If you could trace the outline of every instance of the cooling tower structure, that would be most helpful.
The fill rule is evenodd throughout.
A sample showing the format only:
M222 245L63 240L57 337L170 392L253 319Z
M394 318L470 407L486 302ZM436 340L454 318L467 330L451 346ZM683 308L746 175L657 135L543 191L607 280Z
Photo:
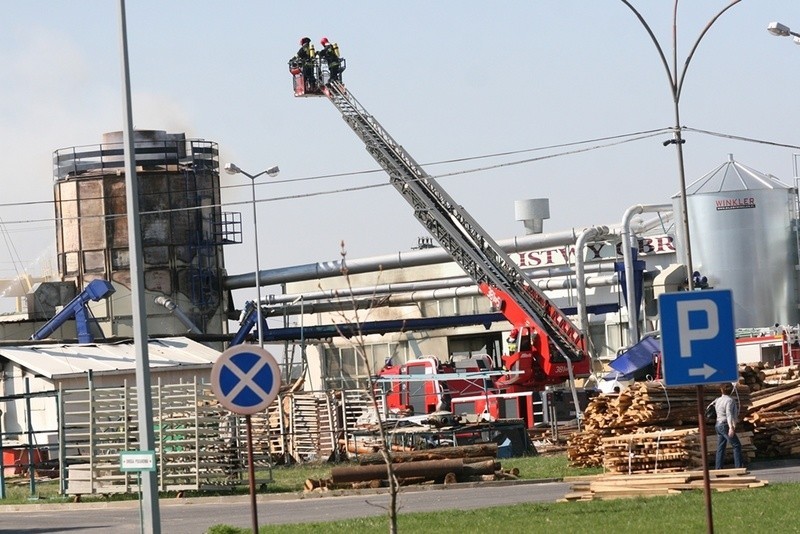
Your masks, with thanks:
M708 278L708 285L716 289L731 289L733 293L735 324L737 328L764 327L776 324L796 324L798 320L798 242L796 232L798 201L797 190L772 176L759 172L737 162L730 156L729 160L688 186L686 190L693 269ZM680 195L673 196L674 213L681 214ZM678 235L679 242L684 243L683 235Z
M138 181L145 297L149 334L179 335L188 332L187 318L203 333L227 333L226 299L221 282L225 274L222 245L241 241L241 220L238 213L221 212L218 148L215 142L186 138L184 134L153 130L134 132L136 173ZM54 153L54 185L58 271L62 281L74 281L80 291L92 280L99 278L111 281L116 291L110 298L93 304L91 309L106 336L132 336L131 282L122 131L104 134L102 144L61 149ZM158 296L176 306L184 313L178 315L155 301Z

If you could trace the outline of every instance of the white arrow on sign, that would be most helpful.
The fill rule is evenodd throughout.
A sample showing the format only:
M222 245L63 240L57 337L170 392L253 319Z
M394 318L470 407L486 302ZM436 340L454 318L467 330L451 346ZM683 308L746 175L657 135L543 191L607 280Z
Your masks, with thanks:
M706 363L704 363L702 368L692 368L688 369L688 376L703 376L706 380L718 370L710 366Z

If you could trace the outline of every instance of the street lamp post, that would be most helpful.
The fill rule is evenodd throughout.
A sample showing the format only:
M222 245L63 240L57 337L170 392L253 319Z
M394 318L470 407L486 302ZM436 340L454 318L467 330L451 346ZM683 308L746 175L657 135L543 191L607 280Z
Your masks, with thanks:
M770 22L766 30L771 34L775 36L792 36L793 40L796 44L800 45L800 33L792 32L789 27L781 23L777 22Z
M693 270L686 190L685 168L683 152L683 145L685 141L682 137L682 128L680 122L680 97L688 66L700 42L709 29L720 16L742 0L733 0L707 23L694 44L686 58L682 71L678 72L677 59L677 16L678 0L674 1L673 18L673 30L672 37L673 41L672 62L671 67L657 38L643 17L628 0L621 0L637 17L648 33L656 48L668 77L671 93L673 98L675 125L673 131L673 138L664 142L665 147L671 144L676 144L679 171L682 218L682 230L684 241L684 248L688 274L687 279L689 291L694 290L692 276Z
M227 173L232 175L239 174L243 174L251 180L251 185L255 248L255 281L257 293L256 309L257 315L257 323L259 347L263 348L264 344L262 324L263 318L261 304L260 265L259 259L258 236L257 208L256 204L255 181L257 177L265 174L271 177L277 176L279 172L279 166L274 166L256 174L252 174L248 173L232 163L227 163L224 168Z
M676 144L680 180L683 239L686 257L688 290L694 289L690 234L689 227L683 148L682 128L680 120L679 104L683 84L689 64L701 40L719 17L742 0L733 0L713 17L709 21L703 29L691 49L685 60L682 71L678 72L677 55L677 20L678 0L674 0L672 41L673 46L671 67L657 38L643 17L628 0L621 0L636 16L646 30L657 49L662 63L667 74L673 99L675 124L673 132L673 138L664 142L665 146ZM698 424L702 458L707 529L709 534L713 534L713 520L711 502L711 495L705 427L704 407L705 407L703 386L699 385L696 388ZM776 23L775 31L782 31ZM788 32L788 28L779 25Z

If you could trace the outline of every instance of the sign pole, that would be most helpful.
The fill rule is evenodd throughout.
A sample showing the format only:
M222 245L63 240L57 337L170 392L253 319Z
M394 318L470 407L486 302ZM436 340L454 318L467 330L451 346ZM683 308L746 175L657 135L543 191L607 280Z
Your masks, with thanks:
M143 504L143 500L141 488L141 471L137 471L137 489L139 496L139 501L140 523L140 533L144 534L144 521Z
M120 464L119 468L122 473L136 472L137 476L137 488L139 504L140 522L140 531L144 534L145 530L144 511L144 500L142 492L142 470L153 474L156 470L156 459L154 450L146 450L144 451L124 451L120 452L119 459Z
M699 433L701 444L701 451L702 459L704 495L706 512L707 530L708 534L714 534L710 480L708 461L708 453L705 423L705 411L704 386L696 385L697 399L697 404L699 427Z
M211 370L211 387L221 406L237 414L245 416L246 428L248 472L253 533L258 534L255 469L253 447L251 414L266 410L277 397L280 386L280 369L274 357L261 347L254 347L243 345L236 345L229 348L219 355Z
M251 507L251 519L254 534L258 534L258 519L256 497L255 468L254 463L251 414L245 415L246 427L247 450L248 466L249 487Z
M713 520L707 444L706 439L704 385L728 382L736 382L739 377L737 362L733 308L733 293L729 290L668 292L659 296L659 315L661 320L664 381L667 386L696 385L697 411L702 460L707 532L713 534Z

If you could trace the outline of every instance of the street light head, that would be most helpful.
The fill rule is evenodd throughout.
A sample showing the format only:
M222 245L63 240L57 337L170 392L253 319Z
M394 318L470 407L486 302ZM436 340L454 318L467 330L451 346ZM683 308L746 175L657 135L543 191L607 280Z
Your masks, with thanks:
M224 167L224 169L228 174L233 175L237 174L242 173L242 171L239 167L232 163L227 163Z
M273 177L277 176L279 173L279 168L276 164L276 166L271 167L265 171L268 176Z
M766 30L771 34L775 36L790 36L790 28L787 26L778 22L770 22Z
M796 36L794 36L793 39L794 43L800 45L800 37Z

